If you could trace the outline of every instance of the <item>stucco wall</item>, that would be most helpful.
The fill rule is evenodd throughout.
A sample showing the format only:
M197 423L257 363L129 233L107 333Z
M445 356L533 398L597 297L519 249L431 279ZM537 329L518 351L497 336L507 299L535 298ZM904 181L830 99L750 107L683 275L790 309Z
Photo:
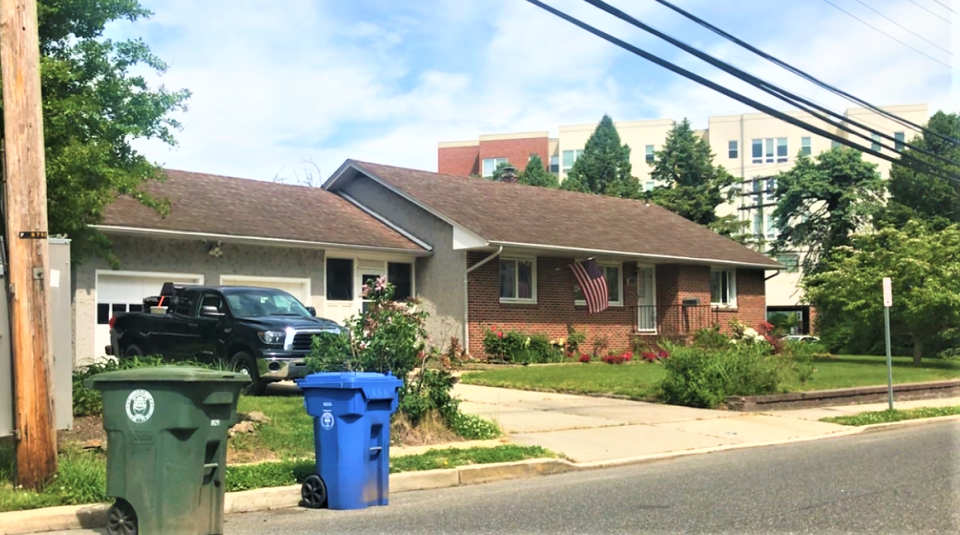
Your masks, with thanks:
M205 284L219 285L221 275L242 275L268 277L307 278L311 279L311 304L322 316L324 297L324 251L320 250L232 244L222 244L223 255L220 259L209 255L200 241L166 239L126 236L112 236L113 250L120 260L122 271L203 274ZM94 342L96 322L96 271L111 269L103 260L95 259L81 265L73 270L74 298L74 363L83 362L102 355L96 353Z
M343 191L367 207L422 241L433 247L433 256L418 259L416 265L416 281L417 293L430 317L427 326L434 343L446 343L453 335L463 341L462 319L464 312L464 282L466 274L466 257L464 252L453 250L453 230L452 226L362 175L343 187Z

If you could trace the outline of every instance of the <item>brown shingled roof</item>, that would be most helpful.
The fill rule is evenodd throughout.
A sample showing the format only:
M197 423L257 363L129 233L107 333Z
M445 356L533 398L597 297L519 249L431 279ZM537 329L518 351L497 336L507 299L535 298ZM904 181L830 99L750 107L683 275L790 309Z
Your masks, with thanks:
M167 180L147 182L143 188L157 198L168 198L171 203L170 214L165 218L131 198L122 196L106 208L102 225L143 229L191 232L246 237L281 239L423 252L423 248L342 198L324 189L174 170L165 170Z
M436 212L495 244L512 243L540 246L579 248L588 250L746 264L777 269L780 265L768 257L658 206L638 201L449 175L356 161L347 161L363 172L388 184Z

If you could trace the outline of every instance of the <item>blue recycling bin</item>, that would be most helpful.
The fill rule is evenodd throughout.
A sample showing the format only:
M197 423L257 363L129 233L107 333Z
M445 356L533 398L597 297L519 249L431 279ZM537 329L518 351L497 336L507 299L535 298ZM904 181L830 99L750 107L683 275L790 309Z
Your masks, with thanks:
M360 509L371 506L388 504L390 425L390 416L398 407L398 393L403 381L389 374L356 372L313 373L296 382L303 391L305 409L314 420L314 432L318 474L304 481L301 491L304 505L314 508L326 507L337 510Z

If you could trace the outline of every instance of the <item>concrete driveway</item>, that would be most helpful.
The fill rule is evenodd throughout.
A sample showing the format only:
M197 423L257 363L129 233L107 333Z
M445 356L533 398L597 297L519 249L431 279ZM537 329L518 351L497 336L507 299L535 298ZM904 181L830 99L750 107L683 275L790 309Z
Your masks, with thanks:
M606 398L535 392L457 384L453 392L462 400L461 410L496 421L514 443L538 445L563 454L574 462L592 462L723 446L753 443L759 444L832 434L848 429L843 426L802 419L758 414L700 409Z

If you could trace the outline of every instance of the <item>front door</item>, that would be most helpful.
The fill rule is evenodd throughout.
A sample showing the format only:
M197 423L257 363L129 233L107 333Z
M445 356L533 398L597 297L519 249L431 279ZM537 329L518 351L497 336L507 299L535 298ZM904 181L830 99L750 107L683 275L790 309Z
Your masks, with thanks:
M361 291L359 293L361 297L361 310L366 312L371 303L370 299L362 294L362 288L364 284L369 288L373 288L378 278L386 276L385 265L383 262L371 261L361 261L358 264L358 279L361 285Z
M340 325L344 325L347 319L357 313L357 308L355 299L356 295L355 273L354 260L343 258L326 258L325 291L325 301L322 316L327 319L334 321Z
M638 279L637 283L638 291L638 331L643 332L656 333L657 329L656 301L655 288L655 268L652 266L638 266Z

